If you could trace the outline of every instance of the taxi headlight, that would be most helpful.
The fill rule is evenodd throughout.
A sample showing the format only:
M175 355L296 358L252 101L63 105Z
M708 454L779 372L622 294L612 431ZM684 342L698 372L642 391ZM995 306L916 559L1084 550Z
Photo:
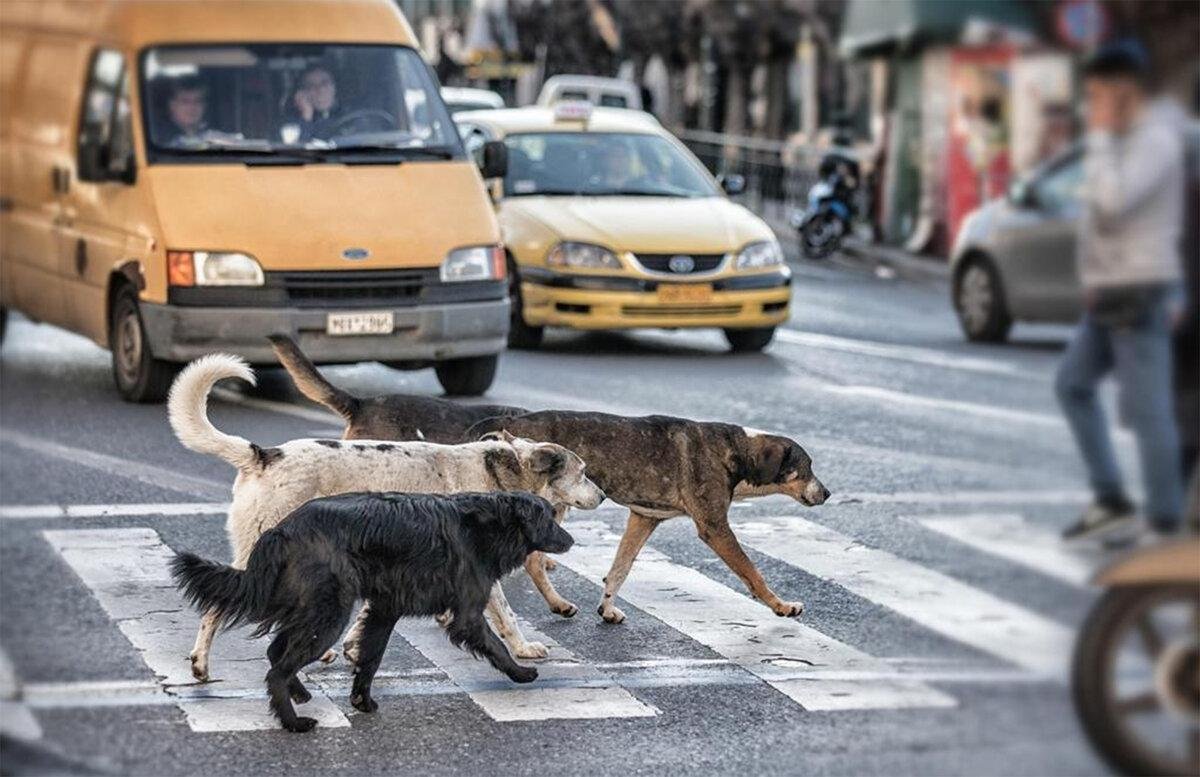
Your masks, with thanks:
M264 275L261 267L254 257L244 253L209 251L167 251L169 285L185 286L263 286Z
M776 240L771 240L747 244L738 254L736 260L736 269L755 269L773 266L782 264L784 260L782 250Z
M504 280L506 273L505 252L501 246L475 246L459 248L450 251L440 267L439 277L442 282Z
M575 242L561 242L553 247L547 255L547 264L556 267L586 268L593 269L620 269L621 265L615 254L602 246L587 243Z

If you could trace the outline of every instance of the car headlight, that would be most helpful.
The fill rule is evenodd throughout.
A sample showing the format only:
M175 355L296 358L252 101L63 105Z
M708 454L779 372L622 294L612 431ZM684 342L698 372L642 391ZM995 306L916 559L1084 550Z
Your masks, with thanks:
M598 245L576 242L561 242L553 247L547 255L547 262L550 266L579 268L602 269L620 269L621 265L615 254L608 249Z
M736 260L736 269L756 269L783 264L784 259L782 251L777 241L770 240L747 244L738 254Z
M439 277L442 282L502 280L506 277L505 252L501 246L477 246L458 248L450 251L440 266Z
M254 257L244 253L207 251L167 251L169 285L182 286L263 286L264 275L261 267Z

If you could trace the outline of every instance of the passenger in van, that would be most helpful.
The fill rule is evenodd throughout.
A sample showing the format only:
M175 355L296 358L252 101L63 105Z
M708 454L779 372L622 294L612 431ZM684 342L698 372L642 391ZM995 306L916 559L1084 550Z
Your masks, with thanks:
M169 122L160 145L176 147L185 147L203 143L203 135L208 129L206 121L207 99L207 88L197 77L174 79L170 84L166 102L166 115Z
M293 98L293 105L300 128L299 142L314 139L328 140L332 135L342 114L341 107L337 101L337 85L331 69L321 64L314 64L306 68L300 75L297 88Z

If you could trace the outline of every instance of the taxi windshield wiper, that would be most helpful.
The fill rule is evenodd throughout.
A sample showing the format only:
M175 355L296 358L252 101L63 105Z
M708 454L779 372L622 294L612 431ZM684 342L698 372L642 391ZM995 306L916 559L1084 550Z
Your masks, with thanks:
M606 190L585 191L581 193L586 196L620 196L643 197L667 197L688 198L696 196L696 194L673 191L636 189L612 189Z

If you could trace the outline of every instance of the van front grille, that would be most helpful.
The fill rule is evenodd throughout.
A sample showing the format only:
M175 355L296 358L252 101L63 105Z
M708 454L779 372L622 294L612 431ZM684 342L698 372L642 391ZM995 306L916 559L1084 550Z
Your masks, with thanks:
M414 304L418 300L426 287L439 282L437 269L418 269L414 270L367 270L340 272L319 271L307 272L284 272L278 274L289 302L298 307L312 306L317 307L391 304L396 305Z

